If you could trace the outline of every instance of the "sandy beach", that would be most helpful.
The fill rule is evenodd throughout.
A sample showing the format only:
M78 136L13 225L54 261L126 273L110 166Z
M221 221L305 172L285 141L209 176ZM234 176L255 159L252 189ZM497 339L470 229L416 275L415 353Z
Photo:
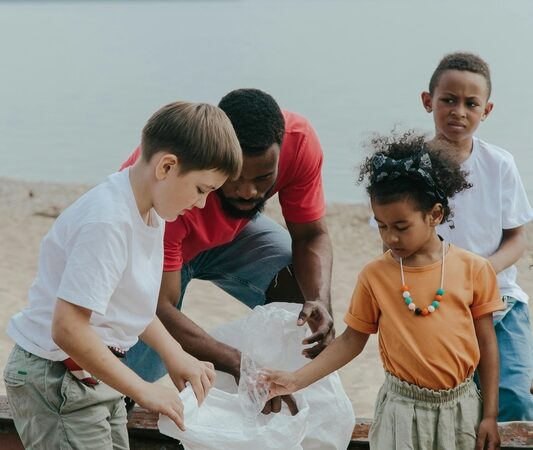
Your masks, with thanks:
M3 369L12 345L11 341L4 333L10 317L25 306L28 290L36 273L39 245L41 239L50 228L56 215L90 186L84 185L36 183L0 178L0 247L1 251L0 266L0 326L4 331L0 338L0 365ZM381 251L381 243L377 232L368 226L369 208L363 205L330 204L327 210L327 220L334 247L334 260L332 290L332 300L337 332L344 330L343 318L358 272L364 264ZM372 417L375 397L384 377L377 349L377 339L373 335L361 356L339 371L345 388L353 404L357 416ZM247 314L248 309L209 282L194 281L187 290L183 311L207 331L218 325ZM530 223L528 227L528 251L518 264L519 270L519 282L529 295L533 296L533 269L529 269L533 255L533 227ZM282 223L282 219L276 199L272 199L268 205L266 213ZM5 393L3 382L0 386L0 393Z

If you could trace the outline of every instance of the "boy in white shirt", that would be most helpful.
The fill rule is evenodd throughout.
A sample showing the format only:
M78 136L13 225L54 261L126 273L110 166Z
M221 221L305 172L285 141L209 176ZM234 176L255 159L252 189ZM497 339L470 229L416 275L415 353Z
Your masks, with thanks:
M526 249L525 225L533 218L533 211L529 203L512 155L506 151L472 136L482 120L486 120L494 105L489 101L491 90L491 79L488 64L477 56L469 53L454 53L443 57L431 78L428 91L421 94L423 105L426 111L433 114L435 126L435 140L447 143L461 164L461 168L469 172L469 180L474 186L458 194L451 202L454 213L454 228L444 225L438 227L438 232L445 240L485 257L490 261L498 276L500 292L507 305L506 310L493 316L498 340L500 358L499 421L524 420L533 420L533 398L529 392L533 375L533 348L528 306L528 296L516 283L517 270L514 265Z
M212 364L199 361L185 352L168 333L155 314L163 264L163 235L165 220L172 221L186 209L204 206L208 194L239 173L242 161L239 143L229 120L220 109L207 104L176 102L163 107L150 118L142 132L142 157L134 167L115 174L82 196L61 214L41 243L38 272L29 292L29 305L10 320L7 332L16 343L3 373L15 425L25 448L40 449L129 449L123 394L132 398L144 408L169 416L183 430L183 407L175 390L161 385L145 382L118 359L141 338L160 354L175 385L181 390L189 381L200 403L205 398L215 376Z

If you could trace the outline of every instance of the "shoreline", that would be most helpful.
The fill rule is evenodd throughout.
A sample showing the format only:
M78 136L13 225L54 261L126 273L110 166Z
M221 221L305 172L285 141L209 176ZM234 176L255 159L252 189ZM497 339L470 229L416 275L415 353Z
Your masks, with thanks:
M0 219L0 247L2 251L0 261L0 302L3 306L0 322L3 331L0 341L0 367L3 368L13 344L5 332L10 317L26 305L27 292L36 273L39 245L42 238L51 226L56 215L93 185L86 184L39 182L0 177L0 210L4 212ZM354 287L358 271L370 260L381 252L381 241L377 232L368 225L370 214L369 206L362 204L329 203L327 207L326 218L333 246L332 305L337 335L345 328L343 318ZM361 355L339 371L345 389L352 402L357 417L372 417L375 397L384 379L384 374L379 357L376 335L372 335ZM246 315L250 310L209 282L194 280L187 290L183 310L191 319L208 331L222 324ZM528 268L533 262L533 223L526 226L529 239L526 253L517 265L519 273L518 281L522 288L533 298L533 268ZM280 223L284 222L275 196L267 202L265 213ZM6 393L3 382L0 386L0 394ZM529 307L533 317L533 310L531 302ZM169 383L168 376L161 381Z

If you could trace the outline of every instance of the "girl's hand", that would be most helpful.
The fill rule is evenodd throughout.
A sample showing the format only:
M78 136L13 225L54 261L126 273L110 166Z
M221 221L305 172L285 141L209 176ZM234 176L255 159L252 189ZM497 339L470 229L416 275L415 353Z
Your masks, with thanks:
M291 394L298 390L299 390L294 372L277 371L273 371L262 368L263 376L266 382L270 383L269 392L269 400L274 397L283 396Z
M496 419L492 418L484 418L481 422L478 429L476 445L475 450L500 450L500 440L497 423Z
M145 383L144 387L139 390L137 395L132 399L142 407L152 412L159 413L167 416L183 431L185 431L184 420L184 410L183 405L175 389L164 386L165 385L150 383Z
M215 381L216 375L213 364L209 362L204 362L200 361L188 353L181 351L177 357L167 362L167 367L170 377L177 388L181 391L185 388L186 381L190 383L198 401L198 405L201 405Z

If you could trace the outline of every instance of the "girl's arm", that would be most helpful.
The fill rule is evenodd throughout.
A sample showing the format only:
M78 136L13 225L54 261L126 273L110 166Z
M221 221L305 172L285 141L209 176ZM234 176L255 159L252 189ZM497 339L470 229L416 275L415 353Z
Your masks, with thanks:
M271 383L269 395L270 398L277 396L290 394L307 386L322 378L340 368L360 354L367 342L369 335L347 327L343 333L339 336L323 351L312 361L295 372L268 371L266 377L266 381Z
M476 446L476 450L480 450L484 449L491 450L499 448L500 441L497 424L498 408L499 361L497 342L493 324L492 314L488 314L474 320L474 324L478 343L480 351L480 361L478 366L478 370L483 400L483 417L478 430L478 434Z
M518 227L510 229L504 229L500 245L494 254L491 255L488 259L492 265L496 273L498 273L517 262L525 251L527 245L525 228L523 225Z
M111 387L133 399L140 405L152 411L166 415L170 418L184 431L183 406L175 390L161 385L145 382L115 356L110 351L90 325L91 310L68 302L58 298L56 305L52 322L52 340L64 351L82 368Z
M141 335L140 338L149 345L160 355L166 366L170 377L176 386L180 391L184 389L186 381L190 382L199 404L201 404L215 380L216 376L213 364L209 362L202 362L184 351L181 346L170 334L159 319L156 316Z

